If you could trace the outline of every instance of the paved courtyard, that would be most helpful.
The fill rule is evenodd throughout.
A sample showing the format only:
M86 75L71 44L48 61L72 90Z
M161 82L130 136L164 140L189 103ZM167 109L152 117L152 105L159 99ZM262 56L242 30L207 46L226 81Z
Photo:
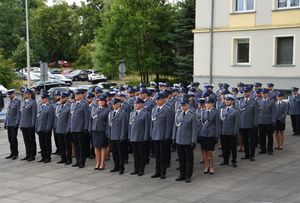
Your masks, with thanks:
M215 175L203 175L203 165L199 165L200 157L198 144L195 153L194 175L190 184L174 181L178 174L176 170L178 164L175 160L177 156L174 152L172 156L173 160L171 167L167 172L167 179L150 179L154 169L154 160L148 165L144 177L131 176L133 161L131 156L124 175L113 174L109 172L112 165L111 161L107 162L106 171L94 171L94 160L88 160L86 168L80 169L56 164L60 157L53 155L51 163L47 164L35 162L30 163L18 160L13 161L3 158L8 155L9 148L6 133L1 122L0 137L0 203L35 202L41 203L52 202L74 203L81 202L136 202L149 203L154 202L161 203L189 202L230 203L239 202L243 203L254 202L300 202L300 137L291 136L290 123L288 121L287 140L284 151L275 151L274 155L258 155L255 162L245 161L238 161L238 168L234 169L230 166L224 167L218 166L222 159L217 157L217 167ZM24 146L21 134L19 131L19 143L20 157L24 157ZM215 156L221 153L217 150ZM37 160L41 159L38 154Z

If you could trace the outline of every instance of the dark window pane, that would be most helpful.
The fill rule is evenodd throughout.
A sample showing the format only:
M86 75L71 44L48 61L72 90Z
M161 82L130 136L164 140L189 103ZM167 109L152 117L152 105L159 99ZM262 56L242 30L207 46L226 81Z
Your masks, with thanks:
M299 2L300 2L299 0L291 0L291 7L299 6Z
M239 41L238 39L237 44L237 63L249 63L249 41L247 40Z
M277 63L278 65L287 64L293 64L293 47L294 41L293 37L280 37L278 38L277 39Z
M289 0L278 0L278 8L287 7L287 1Z

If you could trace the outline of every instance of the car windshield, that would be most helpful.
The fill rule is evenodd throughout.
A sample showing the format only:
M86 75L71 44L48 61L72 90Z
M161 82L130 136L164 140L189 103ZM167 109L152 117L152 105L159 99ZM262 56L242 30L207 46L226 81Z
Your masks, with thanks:
M76 71L72 71L70 74L70 76L76 75L80 73L80 70L74 70Z
M59 79L58 80L62 79L66 79L66 77L62 75L58 74L54 74L55 79Z
M33 82L33 86L37 86L43 83L41 82L43 81L38 81L34 83Z

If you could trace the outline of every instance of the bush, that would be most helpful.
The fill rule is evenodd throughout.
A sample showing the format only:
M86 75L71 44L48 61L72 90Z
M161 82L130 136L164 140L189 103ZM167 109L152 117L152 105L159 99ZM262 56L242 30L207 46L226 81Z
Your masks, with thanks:
M11 59L4 59L3 52L4 51L0 49L0 83L7 88L9 88L13 87L13 82L15 78L15 74L14 70L15 66Z

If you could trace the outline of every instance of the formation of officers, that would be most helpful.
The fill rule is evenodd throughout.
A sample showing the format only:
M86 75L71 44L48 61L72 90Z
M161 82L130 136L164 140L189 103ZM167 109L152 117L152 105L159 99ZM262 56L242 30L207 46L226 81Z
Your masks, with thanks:
M214 92L213 85L205 84L203 90L199 88L200 84L194 81L187 88L180 84L174 84L171 88L168 83L159 83L151 82L149 87L142 83L135 87L127 85L111 92L104 92L99 88L92 88L88 90L78 88L73 92L55 92L55 102L50 103L48 92L42 93L41 100L37 102L31 89L26 89L22 101L16 97L15 89L7 92L10 99L5 124L8 134L11 154L5 158L15 160L18 156L18 145L17 136L19 127L22 131L26 152L26 156L20 160L34 161L37 154L36 139L37 133L41 154L40 162L47 163L51 161L52 147L51 137L53 132L57 151L54 153L60 155L61 159L58 164L72 165L72 156L77 161L71 166L81 168L85 167L87 157L95 157L96 163L95 170L104 170L106 161L112 156L114 165L110 172L124 173L125 165L128 161L128 153L132 150L134 159L134 170L131 175L144 176L144 170L151 157L155 158L155 165L154 174L150 177L165 179L167 170L171 162L171 151L177 150L180 174L176 181L191 182L194 160L194 150L197 142L201 144L201 157L204 164L204 174L215 174L214 149L220 139L223 161L220 165L227 165L231 162L232 167L237 167L237 148L244 153L243 159L255 161L256 146L260 148L259 154L273 154L273 149L283 150L285 122L287 114L291 116L294 135L300 135L300 96L297 88L293 87L286 103L284 92L274 91L274 84L268 83L266 88L262 88L262 83L248 84L238 83L236 87L230 89L227 83L219 84L219 89ZM276 143L275 147L273 141L275 135Z

